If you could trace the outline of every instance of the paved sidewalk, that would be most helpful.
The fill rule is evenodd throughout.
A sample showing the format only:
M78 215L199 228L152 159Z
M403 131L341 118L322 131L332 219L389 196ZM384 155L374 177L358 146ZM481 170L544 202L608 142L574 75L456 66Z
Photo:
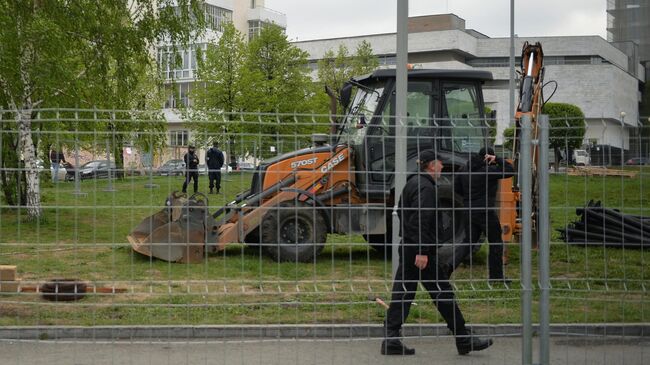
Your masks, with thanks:
M214 364L240 364L244 365L261 364L315 364L354 365L373 364L521 364L521 339L517 337L496 337L494 346L484 351L464 356L457 355L452 338L444 336L406 339L407 344L416 348L416 355L408 357L383 356L379 354L380 339L374 338L286 339L275 340L238 338L215 340L156 340L82 341L0 340L0 362L4 365L94 365L151 364L155 365ZM553 336L551 340L551 364L614 364L638 365L650 363L650 338L607 336L584 337L568 336ZM537 339L535 339L534 363L537 358Z

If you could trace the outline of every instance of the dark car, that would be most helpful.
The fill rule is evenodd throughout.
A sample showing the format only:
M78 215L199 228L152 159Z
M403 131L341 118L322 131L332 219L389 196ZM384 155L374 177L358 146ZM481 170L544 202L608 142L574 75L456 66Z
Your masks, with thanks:
M626 160L625 164L628 165L650 165L650 158L642 157L634 157L636 158L631 158L627 160Z
M112 178L118 177L119 178L123 177L124 175L123 171L118 171L116 167L115 162L106 160L95 160L87 163L83 165L79 168L79 175L81 179L102 178L107 178L109 175L109 171Z
M183 160L179 159L172 159L174 160L169 160L159 167L156 173L161 176L182 176L185 172L185 164Z

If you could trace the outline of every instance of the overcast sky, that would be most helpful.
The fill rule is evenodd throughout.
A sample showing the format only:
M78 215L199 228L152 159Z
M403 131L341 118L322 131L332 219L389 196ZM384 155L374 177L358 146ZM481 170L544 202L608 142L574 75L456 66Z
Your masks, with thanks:
M265 7L287 14L287 34L291 40L306 40L394 32L396 28L396 0L266 0ZM606 0L515 0L515 33L523 37L571 35L598 35L606 39ZM510 0L409 0L409 16L436 14L453 13L466 20L466 28L474 29L491 37L508 37L510 33L509 25L510 21L509 8Z

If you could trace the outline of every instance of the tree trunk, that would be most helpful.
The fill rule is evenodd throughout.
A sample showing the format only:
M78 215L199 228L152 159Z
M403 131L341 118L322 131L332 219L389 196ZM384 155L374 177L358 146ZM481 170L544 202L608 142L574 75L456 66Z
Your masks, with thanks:
M36 154L32 137L31 124L31 108L23 108L17 113L19 133L19 149L24 161L26 187L26 203L29 220L38 220L41 216L40 182L37 165Z
M123 142L123 137L121 133L116 133L112 141L113 145L113 149L112 154L113 152L114 159L116 166L116 176L112 177L116 179L120 176L125 177L126 173L118 175L118 172L125 172L124 162L123 147L124 143Z
M4 198L5 203L10 206L17 205L19 201L18 194L18 177L19 175L16 169L18 168L18 159L16 139L14 133L11 133L11 127L7 128L8 123L3 123L1 127L1 139L2 147L0 161L1 161L0 170L0 184Z

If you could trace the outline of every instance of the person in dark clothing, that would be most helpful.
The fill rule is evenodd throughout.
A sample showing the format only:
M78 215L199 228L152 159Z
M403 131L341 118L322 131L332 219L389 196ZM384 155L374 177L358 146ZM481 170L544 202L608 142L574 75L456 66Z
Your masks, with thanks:
M481 244L480 240L481 234L485 235L489 243L489 253L488 257L489 277L490 281L497 281L510 282L504 275L503 264L503 244L501 227L495 202L500 179L508 178L514 176L514 169L511 163L496 156L493 148L483 148L475 155L471 157L465 167L460 170L455 179L455 192L463 196L464 214L468 234L465 242L457 246L454 253L452 270L457 268L468 256L480 249Z
M66 161L64 155L61 151L51 150L50 153L50 159L51 165L53 169L52 177L52 181L56 183L58 182L58 172L61 166L62 165L66 163Z
M393 284L391 302L387 311L384 325L385 329L385 337L381 346L381 354L386 355L413 355L416 351L404 345L400 339L401 327L408 317L411 305L416 293L419 281L426 288L441 315L456 338L456 346L459 354L463 355L473 351L482 350L492 345L492 340L474 337L465 325L465 320L455 300L453 290L446 271L438 265L437 248L438 241L437 230L439 217L437 213L437 190L435 182L442 170L442 164L437 158L434 150L421 151L418 162L420 171L408 178L399 202L401 244L399 248L399 264Z
M185 194L187 191L187 186L192 178L194 181L194 193L196 193L198 189L198 169L199 159L195 152L195 147L192 145L188 146L188 152L184 155L185 169L186 167L185 181L183 185L182 190Z
M206 162L208 169L210 194L213 194L213 188L216 187L216 193L219 194L221 186L221 172L220 170L223 165L224 161L224 157L223 152L219 150L218 146L218 142L214 141L212 147L207 151L206 158Z

